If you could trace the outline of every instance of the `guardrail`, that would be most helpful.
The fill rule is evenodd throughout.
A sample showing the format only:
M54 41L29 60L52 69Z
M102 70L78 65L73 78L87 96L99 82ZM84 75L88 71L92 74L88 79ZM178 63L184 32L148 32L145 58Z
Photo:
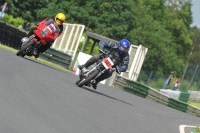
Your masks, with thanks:
M70 69L71 59L72 61L72 56L69 55L54 49L51 48L49 49L40 55L40 59L41 58L54 63L57 64L58 64L68 69Z
M124 78L118 75L116 75L114 81L112 85L115 87L123 89L125 91L141 97L147 99L152 100L154 101L165 105L178 110L184 112L200 117L200 109L188 104L186 100L188 96L188 93L186 92L181 95L184 95L184 98L182 98L185 102L172 98L171 98L165 94L164 94L159 91L155 89L140 83ZM186 97L185 95L186 93Z
M189 91L190 94L189 99L190 100L200 102L200 91Z

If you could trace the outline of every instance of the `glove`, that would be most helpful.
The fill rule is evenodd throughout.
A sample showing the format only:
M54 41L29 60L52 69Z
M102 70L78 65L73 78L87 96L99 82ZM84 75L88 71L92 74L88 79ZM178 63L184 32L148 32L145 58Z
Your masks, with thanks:
M119 67L116 67L116 72L119 74L121 74L121 72Z
M100 48L98 49L100 53L103 53L104 52L103 49Z
M105 56L105 52L103 50L99 48L100 56L102 58Z
M103 53L100 53L100 57L103 58Z
M111 71L115 71L117 69L113 68L110 68Z

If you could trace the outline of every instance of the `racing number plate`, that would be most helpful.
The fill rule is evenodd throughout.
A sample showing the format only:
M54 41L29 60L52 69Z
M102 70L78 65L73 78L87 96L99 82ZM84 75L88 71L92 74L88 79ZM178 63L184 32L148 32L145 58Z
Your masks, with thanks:
M112 68L112 67L114 64L110 58L104 58L102 63L105 68L107 69Z

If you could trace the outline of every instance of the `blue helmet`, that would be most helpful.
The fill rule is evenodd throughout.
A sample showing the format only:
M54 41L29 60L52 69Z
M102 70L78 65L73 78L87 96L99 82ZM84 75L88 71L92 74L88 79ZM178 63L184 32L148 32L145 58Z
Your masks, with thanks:
M121 42L120 43L118 47L118 52L121 54L125 53L126 51L127 53L130 47L130 43L127 39L123 39L119 41Z

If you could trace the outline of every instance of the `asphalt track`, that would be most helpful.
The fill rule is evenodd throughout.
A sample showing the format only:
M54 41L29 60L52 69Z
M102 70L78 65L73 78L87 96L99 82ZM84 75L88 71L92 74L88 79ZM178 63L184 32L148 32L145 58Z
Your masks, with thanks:
M98 89L96 91L91 88L84 87L80 88L75 85L75 83L78 77L72 73L67 73L25 58L17 57L15 54L0 48L0 132L3 133L179 133L179 125L187 125L200 126L200 118L171 108L155 102L127 93L122 90L104 85L98 85Z

